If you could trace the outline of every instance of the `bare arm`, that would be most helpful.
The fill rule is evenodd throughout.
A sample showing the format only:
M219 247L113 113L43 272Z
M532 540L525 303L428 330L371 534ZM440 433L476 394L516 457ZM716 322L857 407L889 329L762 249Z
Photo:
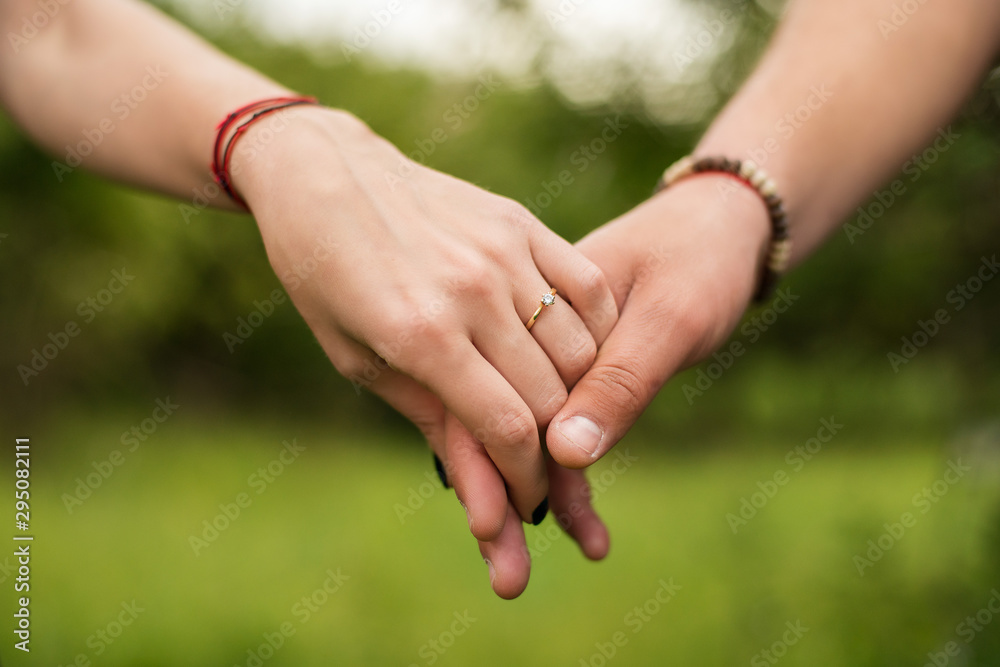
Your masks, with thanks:
M1000 46L1000 4L994 0L929 0L904 4L918 7L912 15L893 14L899 0L793 0L767 54L745 85L713 123L695 153L756 160L774 177L788 212L796 262L805 259L844 217L945 125L982 76ZM622 316L588 374L578 384L546 433L550 453L561 464L580 468L606 453L627 431L670 376L704 358L723 343L746 309L771 235L760 197L722 176L706 175L684 180L583 239L577 246L601 267L614 287Z
M780 186L792 226L795 260L803 260L838 223L946 125L981 78L1000 48L1000 4L994 0L928 0L903 4L893 0L851 0L836 2L793 0L768 52L748 82L715 121L697 148L699 154L758 159ZM917 8L909 15L899 8L904 4Z
M614 300L600 270L518 204L415 163L347 112L318 107L295 107L268 117L288 122L250 158L236 149L233 164L234 184L256 217L272 266L334 365L357 385L377 392L423 430L468 509L472 531L480 540L496 540L508 517L508 494L515 519L542 520L549 482L537 427L547 423L566 399L566 389L584 373L618 316ZM14 39L0 55L0 101L31 136L60 159L82 144L83 168L188 200L211 180L209 165L216 126L226 113L255 100L288 95L288 90L225 56L154 9L134 0L76 0L64 4L37 34ZM34 0L5 0L0 3L0 33L17 35L39 8ZM552 286L561 298L529 333L524 324ZM263 136L260 122L245 134L240 146ZM499 579L498 590L507 595L522 584ZM445 439L445 414L452 414L450 440ZM233 208L223 195L210 203ZM311 266L306 278L297 267Z
M8 36L0 62L0 101L26 131L60 161L65 161L68 149L101 140L91 154L83 157L83 166L115 179L188 199L212 177L207 168L215 128L226 113L252 100L290 94L286 89L216 50L152 7L127 0L91 0L61 4L53 17L27 40L8 38L32 33L24 29L24 22L40 10L34 0L7 0L0 4L0 34ZM212 204L233 209L225 197L217 197Z

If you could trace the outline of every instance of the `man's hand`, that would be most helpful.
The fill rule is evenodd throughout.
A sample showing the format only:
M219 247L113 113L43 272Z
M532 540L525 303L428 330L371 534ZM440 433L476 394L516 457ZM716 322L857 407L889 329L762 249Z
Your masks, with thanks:
M709 174L688 178L585 237L576 246L605 273L621 312L617 324L599 351L594 365L574 387L566 403L550 424L545 441L554 461L571 468L585 468L609 451L626 433L666 381L677 372L700 361L722 344L741 318L755 287L771 233L766 208L752 189L725 175Z
M610 549L607 530L590 504L590 490L582 469L597 460L618 442L671 375L707 356L724 341L743 313L754 289L771 233L767 213L756 192L724 175L704 175L684 180L581 240L576 246L605 272L621 312L618 322L598 352L595 363L574 388L547 431L549 495L553 517L578 544L586 557L600 561ZM501 598L517 597L527 585L531 563L524 530L515 512L509 510L504 526L495 538L478 543L489 568L491 586Z

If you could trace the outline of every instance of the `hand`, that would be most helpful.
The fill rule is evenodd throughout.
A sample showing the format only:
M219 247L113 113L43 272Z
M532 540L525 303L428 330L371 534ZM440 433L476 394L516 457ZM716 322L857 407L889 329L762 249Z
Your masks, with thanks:
M699 361L722 343L739 320L753 292L771 231L766 211L756 194L725 176L703 175L683 181L582 239L576 246L604 271L621 310L617 325L599 350L595 363L572 390L568 401L548 428L546 440L552 513L589 559L598 560L608 554L608 532L590 505L589 488L582 470L602 456L617 443L672 374ZM521 522L509 518L498 539L480 542L480 551L490 565L491 586L503 598L517 597L527 585L531 564ZM581 423L578 418L587 419L592 425Z
M529 521L547 496L547 478L538 434L566 401L567 390L593 362L597 345L612 329L617 313L609 287L597 267L518 204L412 162L350 114L317 107L300 107L279 112L291 118L286 128L266 142L258 124L238 143L234 159L234 182L256 216L272 266L335 367L358 386L368 386L420 427L437 453L445 459L445 413L450 411L473 437L466 450L486 448L479 456L468 455L455 476L486 492L466 495L479 538L494 539L505 523L508 505L494 499L507 492L519 516ZM552 285L562 297L544 311L530 333L524 325ZM263 156L239 150L263 144Z
M706 174L685 179L581 240L576 246L605 272L620 309L620 320L600 349L594 364L571 392L568 400L548 427L546 441L549 453L560 465L583 469L608 452L625 434L667 380L677 372L697 363L723 343L737 324L754 291L769 242L770 226L766 208L756 193L726 175Z
M513 507L498 516L504 517L501 523L484 530L470 510L470 498L476 498L479 503L489 503L494 511L498 506L505 511L509 502L502 486L494 484L492 479L484 478L487 483L483 486L477 485L472 477L454 474L457 470L467 467L455 464L470 456L481 456L479 443L450 415L447 421L447 449L451 458L443 462L446 487L451 479L455 479L456 494L468 514L470 529L478 539L480 551L489 569L490 584L496 594L505 599L512 599L520 595L526 588L530 574L531 560L522 523ZM585 556L593 560L601 560L607 555L609 540L606 528L592 507L590 488L583 471L561 467L546 455L551 513L561 528L577 542Z

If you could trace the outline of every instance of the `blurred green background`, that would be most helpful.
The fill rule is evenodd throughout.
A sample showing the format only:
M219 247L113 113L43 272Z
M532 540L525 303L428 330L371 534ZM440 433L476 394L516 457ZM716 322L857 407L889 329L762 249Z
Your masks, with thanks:
M700 395L684 391L715 370L707 363L672 380L620 447L639 459L623 473L604 460L590 471L613 541L611 557L599 565L585 561L550 519L527 534L537 558L527 593L512 603L496 599L458 503L434 480L430 458L416 429L336 374L290 303L280 306L232 353L222 338L279 286L251 219L208 211L186 220L178 203L120 188L78 170L60 184L47 157L0 117L1 431L11 450L16 436L33 440L33 640L30 658L12 650L12 617L3 612L0 655L6 664L70 665L82 655L96 665L605 665L846 665L1000 665L1000 571L1000 355L997 351L1000 285L989 282L959 311L947 295L1000 249L1000 97L992 78L978 91L952 127L961 138L914 179L901 171L906 191L859 237L838 231L816 257L786 281L799 300L784 315L749 323L733 336L749 348ZM477 78L397 65L368 52L348 61L338 48L317 49L270 38L239 11L227 22L200 23L184 11L166 6L233 56L328 104L349 109L409 153L437 127L450 128L427 164L531 204L609 117L621 115L629 129L540 214L545 223L572 241L643 200L664 166L689 150L712 116L745 76L774 26L775 3L747 4L718 50L673 87L666 110L638 92L643 75L626 54L608 54L601 73L616 72L615 87L582 103L552 71L546 46L556 30L526 2L490 2L483 7L540 43L528 75L506 81L453 131L443 114L476 90ZM72 319L83 330L27 385L18 370ZM894 370L888 358L942 307L952 315L911 361ZM136 278L90 320L79 308L123 268ZM13 610L14 557L0 555L0 599ZM844 426L829 443L812 442L824 418ZM252 501L232 520L217 516L243 492ZM158 399L179 405L162 424L151 420ZM192 547L191 535L205 537L205 521L225 527L205 545ZM283 443L306 448L290 463L277 463ZM700 3L709 18L733 3ZM13 478L11 454L3 456L6 489ZM664 583L679 586L667 604L663 598Z

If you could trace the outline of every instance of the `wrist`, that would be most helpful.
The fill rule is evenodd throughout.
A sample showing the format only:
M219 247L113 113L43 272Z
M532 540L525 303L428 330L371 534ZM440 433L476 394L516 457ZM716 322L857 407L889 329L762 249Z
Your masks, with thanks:
M349 170L341 151L346 144L380 140L365 124L350 113L320 106L304 105L280 110L249 126L234 148L230 168L233 187L259 221L270 210L304 187L316 196L335 189L346 182Z
M737 296L734 302L742 314L751 295L757 292L768 260L773 240L773 228L767 204L752 185L729 173L716 171L708 171L687 175L653 197L654 201L661 198L667 206L670 199L665 193L674 193L679 201L698 201L701 209L692 223L702 227L699 233L702 239L708 238L704 252L717 254L724 267L724 272L731 281L729 290Z

